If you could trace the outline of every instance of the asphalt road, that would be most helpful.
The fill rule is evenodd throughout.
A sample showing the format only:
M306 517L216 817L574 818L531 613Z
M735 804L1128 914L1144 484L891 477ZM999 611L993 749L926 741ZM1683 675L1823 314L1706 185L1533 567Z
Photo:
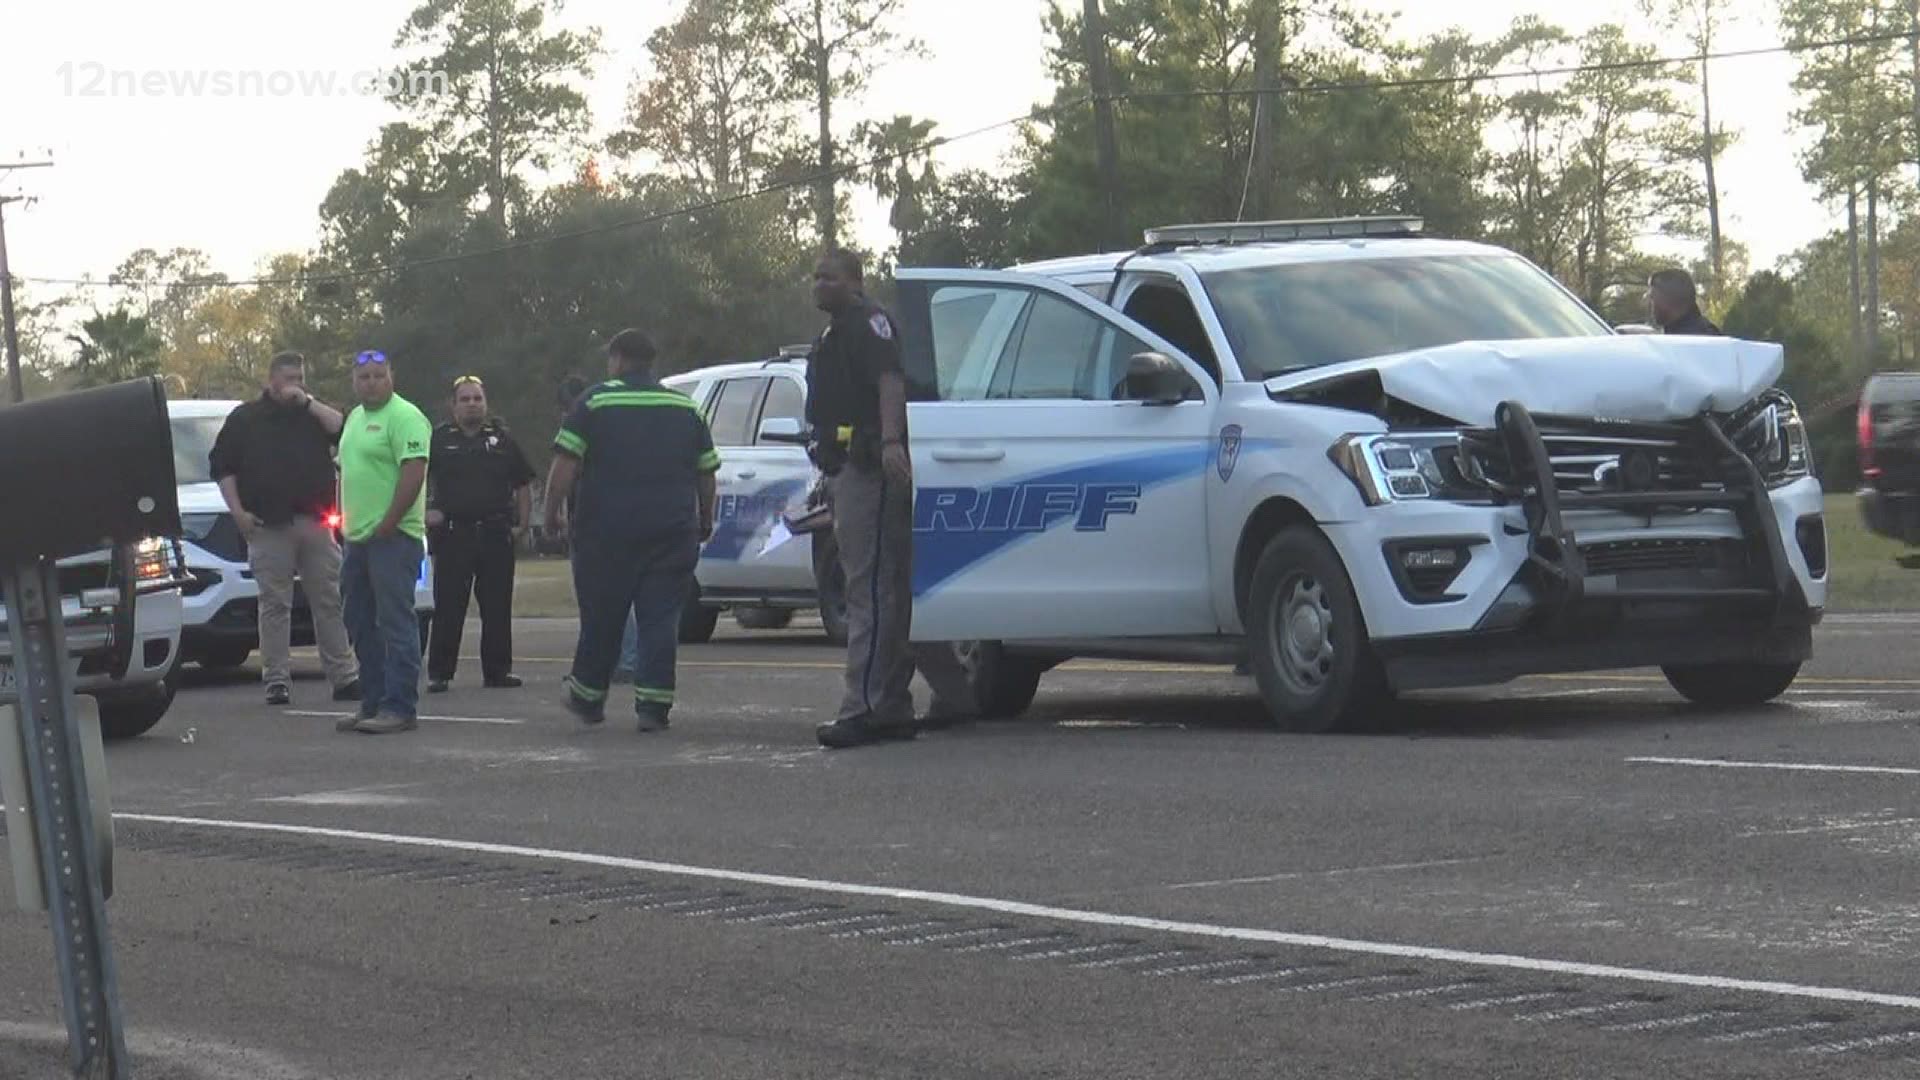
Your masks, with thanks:
M672 731L575 730L557 705L571 625L529 619L518 630L524 691L483 691L471 660L452 694L428 698L421 731L388 739L339 735L310 656L291 711L261 706L256 672L196 677L163 726L110 752L119 854L110 915L140 1076L193 1078L796 1077L1909 1077L1920 1074L1920 798L1920 676L1912 644L1920 616L1834 617L1818 634L1819 657L1783 705L1729 715L1691 711L1651 672L1545 679L1408 701L1367 736L1290 738L1264 729L1248 683L1216 668L1087 662L1048 676L1035 715L837 755L817 750L811 732L835 699L837 657L811 632L739 635L687 652ZM61 1075L60 1024L45 917L0 910L0 1077Z

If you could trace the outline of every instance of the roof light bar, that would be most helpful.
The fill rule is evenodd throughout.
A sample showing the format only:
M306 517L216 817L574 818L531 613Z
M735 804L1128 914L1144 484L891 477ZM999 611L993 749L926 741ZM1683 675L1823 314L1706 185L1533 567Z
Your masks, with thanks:
M1186 246L1210 244L1226 245L1265 242L1417 235L1424 231L1424 219L1412 216L1376 216L1282 221L1190 224L1155 227L1145 231L1145 240L1148 246Z

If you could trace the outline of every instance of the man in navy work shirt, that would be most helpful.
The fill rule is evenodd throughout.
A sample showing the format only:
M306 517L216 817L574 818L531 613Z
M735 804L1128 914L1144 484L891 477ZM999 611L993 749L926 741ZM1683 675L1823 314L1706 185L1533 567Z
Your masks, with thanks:
M719 461L706 423L690 398L662 386L651 373L657 349L646 335L630 328L616 335L608 346L610 380L590 389L575 403L556 435L546 498L546 527L558 533L563 512L571 516L574 582L580 613L580 633L571 672L565 681L565 705L588 725L601 723L628 611L635 619L639 648L634 680L635 707L640 732L666 729L675 694L679 612L690 593L701 544L712 535Z

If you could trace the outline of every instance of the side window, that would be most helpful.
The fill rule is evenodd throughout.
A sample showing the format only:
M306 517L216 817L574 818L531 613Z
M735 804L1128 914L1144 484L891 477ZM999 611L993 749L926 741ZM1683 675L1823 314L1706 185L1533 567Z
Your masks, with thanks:
M776 376L770 380L759 424L755 425L755 441L758 442L758 428L768 420L777 418L790 419L804 423L804 392L798 380Z
M715 447L734 447L751 445L754 439L753 421L768 380L762 376L724 380L716 389L714 399L708 410L708 419Z
M1178 284L1149 282L1141 285L1130 295L1124 306L1125 314L1170 342L1206 371L1217 384L1221 382L1220 367L1205 328L1191 300Z
M1026 290L994 286L947 285L934 288L929 299L932 350L939 400L980 400L988 397L996 362L1021 320L1029 294Z
M1020 399L1103 399L1111 396L1111 383L1104 390L1096 386L1096 352L1106 324L1083 310L1047 293L1033 293L1020 327L995 372L992 397Z

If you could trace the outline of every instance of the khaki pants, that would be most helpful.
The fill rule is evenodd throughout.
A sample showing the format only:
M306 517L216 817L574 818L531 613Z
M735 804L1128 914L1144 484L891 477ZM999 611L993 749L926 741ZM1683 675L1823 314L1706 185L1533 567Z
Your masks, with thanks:
M830 481L835 533L846 578L848 650L844 695L837 719L857 719L885 726L910 724L914 719L911 682L916 669L933 691L931 715L966 716L977 712L964 668L948 643L911 644L913 527L911 489L886 480L879 469L849 464Z
M258 632L264 669L263 682L289 684L291 614L296 573L305 592L323 665L330 683L337 689L353 682L359 674L343 620L340 589L341 551L331 531L317 518L301 515L290 525L257 529L248 539L250 563L258 586Z

